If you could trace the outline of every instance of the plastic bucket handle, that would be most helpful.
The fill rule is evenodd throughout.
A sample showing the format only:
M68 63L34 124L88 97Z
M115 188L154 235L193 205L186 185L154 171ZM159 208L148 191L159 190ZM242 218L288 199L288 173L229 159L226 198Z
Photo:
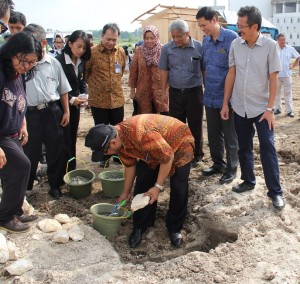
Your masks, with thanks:
M82 160L78 158L73 157L67 161L66 172L67 174L68 172L68 166L71 161L76 160L81 161L84 165L87 171L88 170L89 170L85 162Z

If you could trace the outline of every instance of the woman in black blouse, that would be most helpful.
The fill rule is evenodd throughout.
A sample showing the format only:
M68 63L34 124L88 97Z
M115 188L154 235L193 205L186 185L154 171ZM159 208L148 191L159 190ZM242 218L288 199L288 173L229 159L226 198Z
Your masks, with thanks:
M71 159L72 157L76 157L76 146L77 134L80 117L80 104L85 103L86 99L79 98L78 95L87 93L87 87L85 79L85 62L91 58L91 50L88 36L83 30L75 30L70 36L68 41L61 54L57 55L56 58L61 64L67 78L71 86L72 90L69 94L70 112L70 122L68 127L65 127L66 152L67 160ZM68 170L72 170L76 169L76 160L72 160L69 164Z

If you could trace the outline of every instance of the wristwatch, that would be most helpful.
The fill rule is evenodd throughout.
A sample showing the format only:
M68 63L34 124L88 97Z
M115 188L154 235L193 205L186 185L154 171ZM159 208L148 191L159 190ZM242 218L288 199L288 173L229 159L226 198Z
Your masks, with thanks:
M275 110L274 108L267 107L266 110L272 112L276 111Z
M161 192L163 192L164 188L164 186L157 183L156 182L154 186L158 188L160 191Z

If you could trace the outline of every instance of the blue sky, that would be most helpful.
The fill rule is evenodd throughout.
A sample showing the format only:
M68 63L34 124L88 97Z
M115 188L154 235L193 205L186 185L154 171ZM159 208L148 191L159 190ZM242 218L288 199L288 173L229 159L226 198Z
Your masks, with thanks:
M135 18L159 4L166 5L175 5L175 6L196 8L200 6L212 5L216 2L218 6L228 2L225 0L142 0L68 0L14 0L15 4L15 10L23 13L27 19L27 23L34 23L42 25L46 29L61 30L59 31L67 30L71 31L76 29L93 30L100 30L107 22L116 22L123 31L132 31L139 27L138 23L130 24Z

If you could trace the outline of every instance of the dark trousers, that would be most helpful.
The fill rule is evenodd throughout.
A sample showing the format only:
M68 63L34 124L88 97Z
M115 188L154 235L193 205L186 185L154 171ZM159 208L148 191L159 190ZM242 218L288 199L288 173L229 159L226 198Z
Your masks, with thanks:
M24 146L24 150L31 162L31 171L28 186L28 190L32 190L34 181L42 147L42 143L44 143L46 148L47 171L48 181L51 189L59 189L63 182L63 178L66 169L65 148L64 135L63 128L60 124L62 116L62 112L60 108L57 104L54 104L50 107L40 110L28 110L26 115L27 123L27 128L29 136L28 143Z
M182 228L187 215L188 193L188 179L190 171L190 162L184 166L175 169L175 173L171 176L170 181L171 192L170 193L169 209L167 214L166 225L169 232L179 232ZM159 170L159 166L155 169L150 169L145 162L139 160L136 166L136 181L134 191L134 196L141 193L145 193L147 191L156 183ZM156 212L157 202L154 203L134 212L133 217L133 224L134 228L140 228L145 229L150 226L154 225Z
M274 131L270 130L266 119L259 123L259 120L262 114L254 118L245 118L240 116L235 113L234 116L235 125L238 138L239 148L238 152L242 176L241 179L247 182L254 184L256 183L254 172L253 140L255 132L254 125L255 124L258 136L260 147L260 154L265 180L268 190L268 196L272 197L276 195L282 195L282 189L280 183L280 177L277 154L274 144Z
M211 108L206 106L205 108L206 112L207 124L208 139L211 157L213 162L213 167L217 169L225 168L225 171L230 174L234 174L236 173L239 160L238 157L238 141L234 123L234 119L232 111L230 112L228 120L222 120L220 114L221 108ZM226 150L226 162L224 159L224 147Z
M170 87L169 92L169 115L176 118L185 123L188 122L188 125L195 140L195 157L199 157L201 158L204 156L203 149L203 91L202 86L190 89L186 89L186 91L181 90Z
M111 109L106 109L91 107L92 114L94 121L94 125L101 124L101 123L115 125L123 121L124 117L124 107L122 107ZM111 157L107 155L104 155L103 160L104 162Z
M18 139L18 137L14 138L8 137L2 137L0 140L0 146L3 150L6 156L7 162L5 166L0 170L0 177L2 181L2 191L3 191L0 204L0 224L2 225L8 222L14 218L14 215L22 215L23 213L22 207L30 173L30 162L26 155L25 155Z
M71 158L75 157L76 158L76 149L77 135L80 118L80 108L76 106L71 105L69 106L70 110L70 120L69 124L65 127L64 128L65 144L66 160L66 164ZM76 169L76 159L75 159L71 161L70 161L68 165L68 171L71 171Z
M115 125L123 121L124 117L124 107L122 107L111 109L107 109L91 107L92 114L94 121L94 125L101 124L101 123Z

